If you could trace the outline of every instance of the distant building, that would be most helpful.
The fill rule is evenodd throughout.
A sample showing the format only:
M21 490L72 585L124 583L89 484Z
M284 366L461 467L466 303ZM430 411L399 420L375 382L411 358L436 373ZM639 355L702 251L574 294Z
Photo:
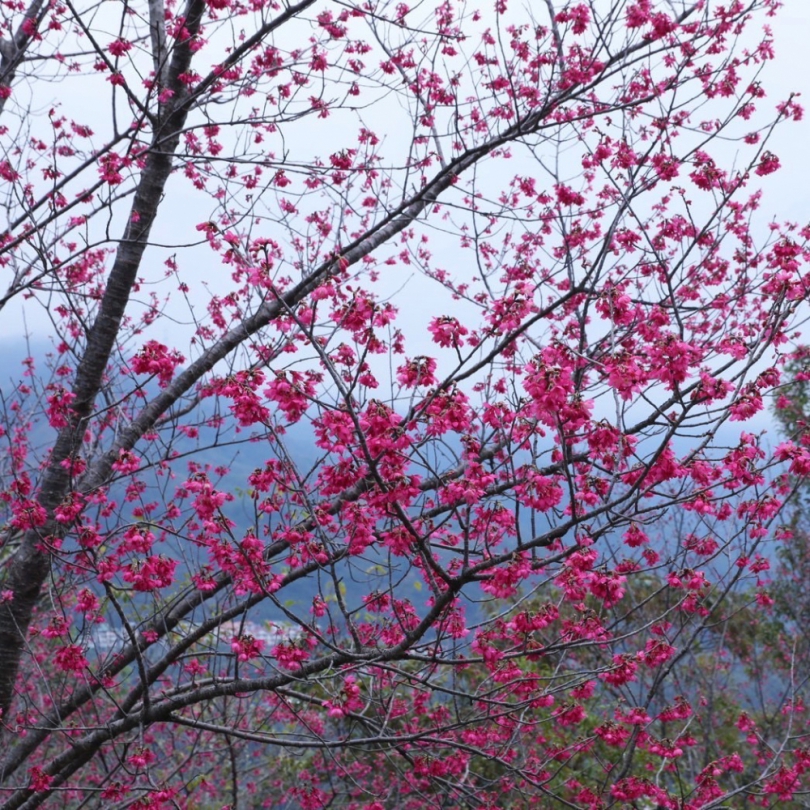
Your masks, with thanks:
M220 643L229 644L235 637L246 635L252 636L254 639L264 641L267 650L283 641L295 638L300 634L300 628L281 623L259 623L249 620L243 622L233 620L224 622L220 625L215 632Z
M256 622L251 620L243 621L230 620L222 623L210 634L218 644L229 645L233 639L242 636L249 636L264 642L266 651L283 641L293 639L300 635L300 629L285 623ZM129 641L129 636L123 627L115 627L105 622L93 626L86 639L87 651L102 655L123 648ZM190 632L195 626L190 623L185 623L174 632Z
M106 622L94 625L90 632L88 648L92 651L103 654L124 646L128 640L126 632L123 628L115 628Z

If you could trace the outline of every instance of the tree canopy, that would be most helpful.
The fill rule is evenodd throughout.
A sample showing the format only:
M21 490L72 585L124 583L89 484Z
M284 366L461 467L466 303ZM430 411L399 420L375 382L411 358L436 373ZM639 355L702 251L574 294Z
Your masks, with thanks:
M766 95L776 0L636 0L518 3L178 0L33 0L3 4L0 49L0 256L3 316L25 325L26 350L10 345L0 398L0 735L0 808L458 808L803 806L810 757L805 742L803 650L791 643L790 590L772 588L773 541L799 550L785 505L810 469L798 353L808 287L808 227L770 221L759 208L781 160L769 147L774 129L802 119L797 98ZM755 427L772 395L778 396L786 440L774 442Z

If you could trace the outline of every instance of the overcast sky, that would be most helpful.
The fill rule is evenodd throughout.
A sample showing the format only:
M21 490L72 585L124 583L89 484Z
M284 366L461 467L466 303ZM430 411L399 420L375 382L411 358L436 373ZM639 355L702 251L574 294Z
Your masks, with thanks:
M768 65L762 82L768 94L767 104L761 106L764 113L793 92L801 93L801 101L808 109L805 119L798 124L790 122L779 128L768 147L780 156L782 171L767 177L763 183L765 192L760 222L762 226L771 218L795 221L802 225L810 222L810 0L784 0L784 7L773 21L776 44L776 60ZM171 243L178 231L195 235L194 224L210 215L210 200L200 200L200 207L192 197L193 191L180 179L172 192L172 208L170 212L162 211L153 234L156 240ZM35 339L43 339L44 335L36 333L39 313L29 312L36 322L23 325L20 309L12 306L5 311L0 328L0 340L19 341L20 334L27 328ZM406 296L417 293L415 279L406 282ZM213 257L206 253L203 263L208 270ZM167 340L170 336L161 334L157 338ZM736 149L738 145L730 144L730 148ZM402 324L406 331L410 324Z
M782 100L792 91L801 93L801 101L806 110L805 119L798 124L783 127L776 135L771 149L779 155L783 168L766 187L765 208L778 219L791 219L803 224L810 221L810 0L784 0L784 6L775 20L773 26L776 45L776 60L769 67L763 83L772 100Z

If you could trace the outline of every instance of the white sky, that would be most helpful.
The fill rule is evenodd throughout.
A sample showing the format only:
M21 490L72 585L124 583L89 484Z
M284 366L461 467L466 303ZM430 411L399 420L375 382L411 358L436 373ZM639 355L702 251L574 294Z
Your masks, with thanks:
M801 93L801 101L806 111L804 120L798 124L783 127L776 133L771 149L779 155L784 169L775 174L765 187L764 208L777 219L789 219L803 224L810 221L810 0L785 0L783 8L775 19L773 26L776 48L776 59L769 67L763 82L771 100L782 100L792 91Z
M776 60L768 65L762 78L768 97L761 107L763 112L788 97L791 92L801 93L801 101L809 107L804 121L797 123L788 122L779 128L769 145L770 149L778 154L783 167L781 171L767 177L763 183L765 191L760 223L764 227L768 219L789 220L804 224L810 221L810 0L785 0L783 8L773 22L776 45ZM198 238L193 226L210 214L211 202L206 198L198 198L185 180L175 179L167 195L152 234L155 241L170 244L179 240L178 233ZM0 322L0 340L18 340L24 328L20 310L12 306L6 309ZM401 312L399 324L412 339L425 327L418 314L406 305L407 312ZM199 265L184 268L185 272L197 270L203 277L215 279L218 272L228 272L214 266L215 256L204 249ZM397 302L401 310L403 303L421 296L419 280L406 273L403 278L397 280L395 286L407 281L404 295ZM156 324L157 330L166 333L153 336L171 343L171 333L179 328L169 322ZM37 332L36 323L42 325L41 314L33 309L28 315L36 320L25 324L36 339L45 335ZM157 276L162 275L161 261L169 251L159 251L162 255L156 265ZM312 130L308 133L321 140L325 132ZM435 285L431 285L430 295L436 296ZM322 122L324 130L334 123ZM730 148L737 149L737 144L730 144Z

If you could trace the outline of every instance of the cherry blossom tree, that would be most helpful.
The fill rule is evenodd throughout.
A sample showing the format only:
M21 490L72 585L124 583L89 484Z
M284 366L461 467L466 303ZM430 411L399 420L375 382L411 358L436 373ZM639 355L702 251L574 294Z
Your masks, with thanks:
M476 807L703 807L800 800L810 765L799 700L782 700L789 721L766 727L734 694L744 628L769 615L766 542L786 536L778 517L795 472L810 468L810 451L799 441L771 450L752 423L777 385L803 313L810 228L767 222L757 209L780 159L768 148L775 127L803 116L796 99L766 95L774 0L633 0L482 4L237 0L152 0L141 4L35 0L4 5L0 57L3 297L9 333L25 323L31 347L2 390L2 549L0 553L0 807Z

